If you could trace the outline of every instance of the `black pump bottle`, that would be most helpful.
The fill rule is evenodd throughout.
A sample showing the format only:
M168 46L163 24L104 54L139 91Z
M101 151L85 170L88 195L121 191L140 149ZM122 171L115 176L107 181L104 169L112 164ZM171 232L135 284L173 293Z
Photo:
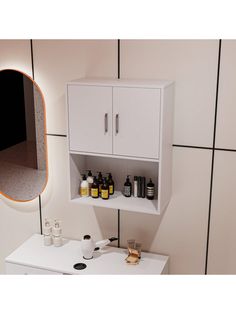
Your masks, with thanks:
M129 178L131 176L127 175L126 182L124 184L124 196L127 197L131 197L132 191L132 185Z
M113 195L114 193L114 181L113 181L111 173L108 173L107 184L108 182L109 188L109 195Z

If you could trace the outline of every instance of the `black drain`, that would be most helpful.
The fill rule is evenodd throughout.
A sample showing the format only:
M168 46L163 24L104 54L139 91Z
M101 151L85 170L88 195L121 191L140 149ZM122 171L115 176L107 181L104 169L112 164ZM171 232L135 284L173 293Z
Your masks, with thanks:
M78 263L73 266L76 270L82 270L86 268L88 266L86 264L82 263Z

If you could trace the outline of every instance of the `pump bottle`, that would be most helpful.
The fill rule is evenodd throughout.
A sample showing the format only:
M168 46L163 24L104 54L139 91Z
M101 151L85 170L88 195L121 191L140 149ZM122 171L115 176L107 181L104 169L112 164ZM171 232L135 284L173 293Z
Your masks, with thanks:
M86 178L86 175L83 175L83 179L80 186L80 195L81 197L85 197L89 196L89 186L88 182Z
M99 196L99 186L97 181L96 176L94 176L93 181L91 188L91 194L92 198L98 198Z
M101 196L103 200L108 200L109 198L109 186L106 180L106 178L103 178L103 183L101 187Z
M129 178L131 176L127 175L126 182L124 184L124 196L127 197L131 197L132 189L132 185Z
M111 173L108 173L108 177L107 182L109 186L109 195L113 195L114 193L114 181L113 181Z
M98 180L97 180L99 187L99 196L101 196L101 188L103 183L103 179L102 174L101 172L98 172Z
M89 196L91 196L91 189L93 181L93 178L91 170L86 170L88 171L87 182L88 180L89 190Z

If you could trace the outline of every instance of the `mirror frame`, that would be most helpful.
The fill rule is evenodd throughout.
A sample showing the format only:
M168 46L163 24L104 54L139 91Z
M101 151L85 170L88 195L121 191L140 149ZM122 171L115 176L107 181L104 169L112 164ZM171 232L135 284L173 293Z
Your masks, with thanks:
M31 199L16 200L9 195L8 195L0 190L0 195L2 195L8 199L15 202L20 202L25 203L23 202L28 202L32 201L41 195L45 189L48 182L48 154L47 137L46 118L46 110L45 99L41 89L34 79L31 76L20 70L11 68L3 68L5 69L0 69L0 72L8 70L9 71L14 71L20 73L25 76L29 79L31 80L32 84L34 84L37 88L42 98L42 103L44 119L44 135L45 151L46 171L46 178L45 183L43 187L41 192L35 197Z

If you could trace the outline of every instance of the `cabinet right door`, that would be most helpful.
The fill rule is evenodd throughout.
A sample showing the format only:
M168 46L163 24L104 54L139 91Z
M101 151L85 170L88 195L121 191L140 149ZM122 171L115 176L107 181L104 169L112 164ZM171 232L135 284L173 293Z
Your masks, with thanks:
M160 121L161 93L160 89L115 87L113 91L113 154L124 156L147 158L152 158L159 159L160 128Z

